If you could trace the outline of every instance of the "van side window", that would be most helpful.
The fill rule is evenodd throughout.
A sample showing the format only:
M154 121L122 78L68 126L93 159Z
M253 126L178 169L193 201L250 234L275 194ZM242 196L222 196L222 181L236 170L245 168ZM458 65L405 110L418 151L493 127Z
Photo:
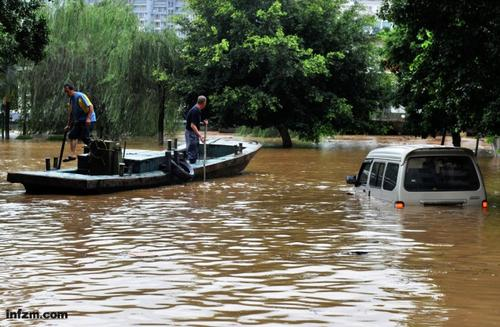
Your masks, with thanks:
M372 162L370 161L368 161L363 163L360 169L357 184L356 186L362 185L366 185L367 184L368 176Z
M399 166L398 164L392 163L388 163L385 174L384 178L383 189L386 190L391 191L395 188L397 181Z
M385 163L377 162L375 162L371 171L370 180L370 186L376 188L380 188L382 184L382 179L385 167Z

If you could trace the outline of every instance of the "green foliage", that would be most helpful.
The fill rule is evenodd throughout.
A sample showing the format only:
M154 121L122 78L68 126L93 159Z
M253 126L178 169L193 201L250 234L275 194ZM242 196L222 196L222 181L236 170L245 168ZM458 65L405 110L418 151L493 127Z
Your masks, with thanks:
M253 127L241 126L236 129L236 134L243 136L250 136L264 138L275 138L280 136L278 131L274 128L267 128L263 129L258 127Z
M64 135L58 134L51 134L53 135L48 135L47 140L50 141L62 141L64 139Z
M15 138L18 140L31 140L32 138L32 136L28 135L19 135Z
M67 1L59 3L54 3L46 8L50 33L50 41L46 51L45 59L33 67L29 73L31 79L29 83L22 86L30 89L32 97L31 127L35 132L52 131L57 131L61 132L66 123L67 117L66 104L68 100L62 91L63 84L68 82L88 95L94 105L98 119L98 124L112 124L114 116L105 101L109 95L105 82L113 79L113 73L110 69L110 58L117 53L123 53L128 47L137 32L136 19L130 8L117 1L103 1L98 5L90 6L81 1Z
M173 31L166 30L158 33L148 31L138 32L129 44L123 44L125 51L115 52L110 58L111 70L113 74L105 84L108 91L107 104L112 108L122 108L118 110L113 110L112 120L121 123L122 130L135 132L142 135L152 135L157 129L152 128L158 122L160 111L167 107L167 119L175 119L180 101L174 90L178 72L181 68L179 56L180 50L180 41ZM172 134L174 125L170 122L166 124L168 134ZM139 117L139 121L130 117Z
M185 23L186 43L183 54L185 62L185 81L178 86L191 103L199 93L208 95L210 107L219 125L224 126L242 125L278 128L285 144L286 130L296 131L301 138L317 141L322 134L330 134L347 129L364 130L371 112L384 107L387 102L386 76L377 62L377 55L373 40L363 29L371 23L371 18L361 15L358 7L345 8L345 1L337 0L268 0L252 1L222 0L214 1L190 0L190 4L195 16L193 22Z
M415 133L434 134L442 128L463 130L474 129L487 134L497 134L500 130L500 91L500 64L498 59L500 32L500 24L498 18L500 14L500 6L497 2L485 0L471 1L433 1L385 0L382 12L385 18L395 23L395 29L384 36L387 46L387 66L398 75L400 83L398 97L401 104L405 106L409 115L409 121Z
M16 0L11 0L7 1L3 0L0 3L0 67L3 67L16 64L22 58L34 61L42 60L44 48L47 42L48 33L47 29L46 18L39 12L44 2L40 0L32 0L28 1Z
M66 123L67 115L66 106L67 98L62 92L62 85L67 82L74 84L77 89L87 94L94 105L97 116L97 132L103 129L106 137L117 137L124 133L129 134L152 135L158 130L159 111L166 107L173 111L177 110L179 101L171 90L179 64L178 54L180 41L172 31L157 33L150 31L140 31L137 18L132 9L125 1L115 0L106 0L90 6L81 1L75 0L52 4L46 9L50 30L50 41L45 59L27 71L28 77L21 87L30 89L31 99L31 129L37 132L51 131L61 132Z

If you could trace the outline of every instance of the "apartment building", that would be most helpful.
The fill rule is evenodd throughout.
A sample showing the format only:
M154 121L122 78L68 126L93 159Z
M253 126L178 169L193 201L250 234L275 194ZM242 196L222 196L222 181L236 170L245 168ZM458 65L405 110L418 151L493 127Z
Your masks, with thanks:
M182 0L127 0L133 9L133 11L138 17L142 27L149 27L157 31L167 28L174 28L174 25L171 20L172 17L179 14L185 13L185 2Z

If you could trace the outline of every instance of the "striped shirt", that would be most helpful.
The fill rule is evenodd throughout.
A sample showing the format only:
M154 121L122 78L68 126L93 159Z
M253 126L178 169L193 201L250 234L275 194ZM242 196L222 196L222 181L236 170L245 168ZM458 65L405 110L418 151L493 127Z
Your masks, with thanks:
M84 93L80 92L75 92L71 98L70 96L69 108L71 108L72 117L74 122L85 122L89 111L92 104L88 97ZM91 114L91 119L95 120L95 113Z

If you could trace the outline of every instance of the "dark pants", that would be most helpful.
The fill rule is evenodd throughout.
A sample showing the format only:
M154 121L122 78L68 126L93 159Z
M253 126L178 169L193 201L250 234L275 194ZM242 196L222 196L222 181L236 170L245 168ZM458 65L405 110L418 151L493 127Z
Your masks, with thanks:
M198 157L198 149L199 141L197 136L194 132L189 130L185 130L185 135L186 147L188 158L190 163L195 164Z
M84 144L88 145L90 143L89 128L85 123L86 122L77 122L75 123L74 123L72 128L69 133L68 138L72 140L73 139L77 139L81 140Z

